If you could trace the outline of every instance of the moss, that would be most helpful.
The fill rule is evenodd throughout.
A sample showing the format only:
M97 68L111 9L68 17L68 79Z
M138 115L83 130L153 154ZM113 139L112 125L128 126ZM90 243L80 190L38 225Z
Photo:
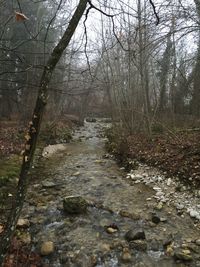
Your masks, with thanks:
M0 161L0 184L1 186L6 184L8 182L15 178L16 178L20 175L19 174L21 163L21 159L20 157L16 155L13 155L7 158L1 158Z

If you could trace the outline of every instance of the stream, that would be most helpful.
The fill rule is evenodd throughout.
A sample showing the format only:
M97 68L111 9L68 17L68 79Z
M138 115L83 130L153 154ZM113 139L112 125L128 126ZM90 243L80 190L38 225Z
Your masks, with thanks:
M52 241L54 245L54 251L49 255L43 257L46 264L53 267L116 267L120 266L137 267L165 267L200 266L200 230L199 221L178 209L167 200L161 203L155 196L158 192L157 184L153 182L145 183L140 181L141 177L163 177L158 171L145 165L141 165L128 176L124 169L118 166L112 156L107 154L105 147L105 139L102 134L103 130L110 125L99 121L95 123L85 122L85 126L76 131L72 142L64 145L64 149L60 149L47 158L42 158L40 164L34 168L26 201L23 208L22 217L27 218L30 222L29 232L32 240L33 250L40 252L41 243L48 241ZM63 210L63 197L72 196L82 196L89 204L86 213L74 215L66 214ZM141 238L129 242L132 234L130 230L146 234ZM168 183L167 191L174 189L173 183ZM198 200L193 199L196 205L198 206ZM138 180L131 179L134 175ZM176 260L173 256L176 251ZM165 184L161 181L161 185Z

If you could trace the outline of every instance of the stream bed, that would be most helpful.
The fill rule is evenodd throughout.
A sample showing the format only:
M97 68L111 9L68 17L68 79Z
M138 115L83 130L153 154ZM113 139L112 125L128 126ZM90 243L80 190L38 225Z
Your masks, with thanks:
M125 266L132 267L175 267L189 266L196 267L200 266L200 226L198 218L192 218L186 211L188 202L184 202L190 194L187 190L176 194L175 186L169 178L165 178L156 170L142 164L137 169L128 174L116 164L115 160L105 151L105 140L101 132L110 125L102 122L91 123L85 122L85 126L75 132L73 141L48 157L41 159L41 164L35 168L31 177L31 183L21 217L26 218L30 221L29 232L32 240L33 250L40 252L41 246L44 242L51 241L54 247L52 253L44 257L44 262L47 266L58 267L121 267ZM63 210L63 198L74 195L83 197L89 203L86 213L74 215L66 214ZM195 208L199 209L200 198L193 198L191 193L192 203ZM139 238L131 238L138 233L143 233ZM163 192L165 183L167 190ZM164 193L166 199L162 200ZM180 198L185 194L185 199Z

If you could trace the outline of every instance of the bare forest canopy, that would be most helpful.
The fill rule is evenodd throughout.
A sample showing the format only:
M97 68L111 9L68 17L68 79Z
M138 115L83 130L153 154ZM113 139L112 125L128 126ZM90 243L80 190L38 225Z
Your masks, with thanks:
M82 117L89 112L102 115L110 115L117 120L121 120L123 124L130 132L143 130L150 132L156 122L174 127L187 122L196 124L200 115L200 25L200 0L193 0L153 1L145 0L132 1L126 0L100 1L90 3L74 36L56 68L49 86L50 95L47 108L50 119L66 113L73 113ZM7 1L1 0L0 33L0 119L11 119L16 117L23 121L30 117L38 91L40 78L44 67L50 54L62 35L77 4L76 1L61 0L57 1Z
M0 266L4 259L13 236L19 216L23 206L29 182L29 175L44 113L49 121L54 121L58 118L69 114L78 116L82 122L84 117L89 115L98 116L110 116L115 123L131 134L141 132L150 138L153 131L160 132L166 129L176 138L175 130L186 127L190 132L192 126L199 132L200 105L200 0L188 1L175 0L169 1L153 0L114 0L110 1L104 0L57 0L50 1L42 0L14 0L10 1L0 0L0 121L17 121L23 124L29 120L29 128L25 135L25 147L21 154L23 158L17 185L16 194L0 241Z

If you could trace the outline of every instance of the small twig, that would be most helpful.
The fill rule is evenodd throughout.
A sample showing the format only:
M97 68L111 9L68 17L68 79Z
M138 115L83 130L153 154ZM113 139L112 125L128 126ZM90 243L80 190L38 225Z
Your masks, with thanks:
M108 14L95 6L92 4L91 0L88 0L88 4L89 3L91 8L93 8L98 11L104 15L108 17L113 18L115 15Z
M125 48L124 47L120 40L119 39L115 31L114 16L115 18L116 14L109 14L103 11L97 7L92 4L91 0L88 0L89 5L90 3L90 8L92 8L96 10L106 16L110 18L111 18L112 23L112 27L114 36L121 47L125 52L128 52L129 50Z

